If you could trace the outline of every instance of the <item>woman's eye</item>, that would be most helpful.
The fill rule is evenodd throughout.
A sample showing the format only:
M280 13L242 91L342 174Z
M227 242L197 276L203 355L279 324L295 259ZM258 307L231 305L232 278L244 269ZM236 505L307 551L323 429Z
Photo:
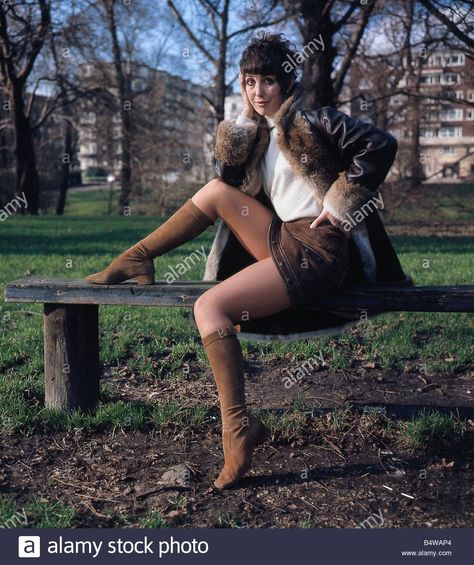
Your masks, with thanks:
M274 80L269 78L270 79L266 79L267 84L273 84L274 82Z

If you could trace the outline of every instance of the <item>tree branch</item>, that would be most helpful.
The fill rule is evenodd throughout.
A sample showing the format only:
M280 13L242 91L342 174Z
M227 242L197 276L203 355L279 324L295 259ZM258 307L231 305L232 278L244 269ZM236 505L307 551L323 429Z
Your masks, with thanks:
M455 23L451 20L443 13L429 0L419 0L420 3L433 15L442 23L459 39L469 47L474 48L474 41L467 35L461 31Z
M193 33L186 22L184 21L179 12L172 1L173 0L167 0L167 3L179 23L188 36L200 51L211 61L215 64L217 61L215 57L201 44L197 38Z

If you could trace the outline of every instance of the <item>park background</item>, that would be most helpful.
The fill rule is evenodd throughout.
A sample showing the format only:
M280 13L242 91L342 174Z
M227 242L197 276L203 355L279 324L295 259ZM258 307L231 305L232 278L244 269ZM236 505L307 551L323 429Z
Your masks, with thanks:
M307 107L330 105L391 132L399 141L398 157L381 191L386 205L379 211L405 269L418 285L473 284L474 146L473 9L467 2L426 0L340 2L319 0L187 0L13 0L0 3L0 220L1 285L26 275L78 279L103 268L118 254L158 226L203 184L215 177L213 153L217 123L239 112L238 59L248 40L260 31L284 32L302 54L299 76L307 89ZM208 490L221 459L217 393L205 353L184 309L101 307L100 331L102 368L100 406L95 414L61 414L45 407L41 305L0 304L0 527L472 527L473 403L473 321L468 314L388 313L333 336L295 343L243 341L249 404L272 429L271 447L256 450L253 469L241 488L223 495ZM202 245L209 252L216 226L196 240L155 260L158 277ZM321 358L291 387L284 386L284 377ZM184 279L202 279L204 260L186 273Z

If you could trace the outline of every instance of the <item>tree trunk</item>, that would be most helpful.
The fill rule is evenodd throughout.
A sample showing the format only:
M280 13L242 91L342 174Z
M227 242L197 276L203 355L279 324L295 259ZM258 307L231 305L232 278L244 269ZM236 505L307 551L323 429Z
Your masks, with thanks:
M412 189L420 185L424 177L423 167L420 158L421 147L420 146L420 129L421 107L420 89L421 73L421 62L418 54L413 52L411 41L415 16L416 5L415 0L408 0L407 12L408 16L406 40L406 47L407 66L409 87L414 94L411 98L410 103L410 117L409 130L411 133L410 142L409 175L409 188Z
M121 177L121 189L119 201L119 213L123 215L126 207L128 207L130 202L130 197L132 190L132 179L131 156L131 126L130 109L126 110L122 108L122 134Z
M119 213L123 215L126 207L129 207L130 196L132 189L131 148L132 124L130 113L133 109L132 100L131 78L132 68L130 66L127 72L128 76L125 75L120 45L117 31L115 7L116 0L105 0L104 6L107 14L109 31L111 36L116 83L118 91L120 106L122 131L121 148L121 191L119 199Z
M216 86L217 93L216 108L216 125L220 123L225 117L225 106L226 86L225 74L227 55L227 41L228 13L229 3L225 2L222 14L222 24L220 41L219 46L219 57L217 63Z
M59 196L56 208L56 215L63 215L64 211L68 187L69 187L69 183L71 160L73 145L72 141L73 137L72 126L69 120L65 117L63 124L63 147L61 179Z
M14 132L14 152L16 164L16 180L15 193L18 197L24 194L27 202L27 208L21 208L20 213L25 214L26 210L31 214L37 215L39 210L39 177L37 172L35 151L32 137L33 133L24 112L24 106L22 97L21 88L16 88L12 84L13 92L10 98L13 102Z
M307 93L306 102L309 108L315 108L326 105L334 106L335 100L332 76L333 64L336 52L332 44L334 31L329 10L323 15L325 3L320 0L302 0L301 13L304 23L303 44L307 45L312 41L321 38L324 43L324 49L312 50L305 63L302 82Z

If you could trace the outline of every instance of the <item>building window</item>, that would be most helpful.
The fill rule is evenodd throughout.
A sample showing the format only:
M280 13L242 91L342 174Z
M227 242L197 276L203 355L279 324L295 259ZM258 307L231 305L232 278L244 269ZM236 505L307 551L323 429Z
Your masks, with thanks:
M464 92L462 91L456 91L456 99L460 100L464 99Z
M443 147L443 154L446 155L451 155L455 153L454 148L453 146L447 146Z
M438 137L461 137L462 135L462 127L447 126L446 127L442 127L440 128L438 133Z
M448 120L458 121L463 119L463 110L460 108L449 108L442 110L439 112L439 116L440 120Z
M458 164L454 164L447 166L443 167L442 176L446 178L448 178L457 177L459 173L459 164L457 163Z
M420 131L420 135L423 137L428 138L436 137L436 130L429 128L422 128Z
M464 65L464 54L459 53L461 54L454 54L446 56L445 59L444 64L447 65Z
M466 110L466 120L474 120L474 110L470 109Z
M439 84L440 80L441 74L425 74L427 75L422 75L420 81L421 84Z
M456 84L460 82L460 74L458 73L443 73L441 76L441 84Z

